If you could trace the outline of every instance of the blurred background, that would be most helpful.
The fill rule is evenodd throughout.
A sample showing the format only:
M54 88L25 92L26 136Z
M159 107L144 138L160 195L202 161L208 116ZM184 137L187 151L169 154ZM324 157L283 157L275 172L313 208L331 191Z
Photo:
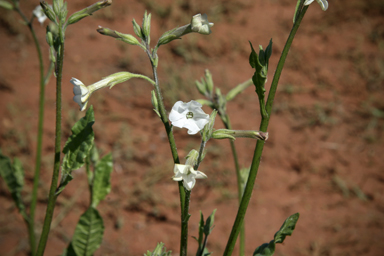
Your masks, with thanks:
M292 45L279 84L269 128L269 139L266 144L254 191L246 217L246 253L250 256L257 246L270 241L285 219L297 211L301 215L293 235L277 246L275 255L329 256L334 255L382 255L384 234L384 174L383 169L384 93L384 1L330 0L328 10L324 13L316 2L310 5ZM251 78L253 71L247 62L250 53L249 40L256 48L260 43L265 48L272 37L273 51L270 63L268 90L276 65L291 28L296 0L227 0L197 1L181 0L154 1L114 0L112 5L68 28L66 34L63 79L63 145L70 134L70 127L85 114L73 100L71 78L75 77L88 85L118 71L127 71L152 76L150 64L145 53L139 48L96 33L98 25L133 35L132 18L140 24L145 10L152 13L151 37L153 46L165 31L189 23L193 14L206 13L210 22L215 23L209 36L193 33L160 48L158 72L166 106L169 112L175 102L202 98L195 86L195 80L200 80L206 68L211 71L215 85L225 94L233 87ZM90 101L95 111L95 142L102 156L112 151L114 162L111 192L98 208L104 220L105 230L103 243L95 255L138 255L155 248L157 242L164 242L167 248L178 254L180 230L178 188L172 177L173 164L164 129L151 104L151 84L134 79L110 89L103 89L93 94ZM0 147L4 155L21 158L26 174L26 183L23 193L24 202L29 205L32 186L37 129L39 80L37 55L31 35L17 13L0 9ZM229 141L210 141L207 146L207 156L199 169L208 175L208 179L199 181L193 191L190 206L189 236L198 236L199 210L207 217L216 207L215 227L208 241L208 249L219 256L224 250L237 210L237 194L236 179ZM58 255L67 247L79 218L89 204L87 179L84 169L73 172L74 178L59 197L45 255ZM0 255L28 255L27 230L4 182L0 179ZM36 218L37 232L41 232L53 164L55 108L55 80L53 75L46 89L46 103L41 180ZM254 88L250 86L226 106L234 129L257 130L260 122L259 106ZM199 146L199 136L189 136L186 130L175 128L176 141L182 162L190 150ZM249 167L256 141L240 138L235 141L241 167ZM45 25L34 23L48 66L48 46L45 41ZM91 5L94 0L68 2L69 14ZM20 1L21 9L28 15L38 5L38 1ZM189 255L196 254L197 242L189 238ZM224 127L217 117L215 128ZM208 114L212 111L207 107L203 107Z

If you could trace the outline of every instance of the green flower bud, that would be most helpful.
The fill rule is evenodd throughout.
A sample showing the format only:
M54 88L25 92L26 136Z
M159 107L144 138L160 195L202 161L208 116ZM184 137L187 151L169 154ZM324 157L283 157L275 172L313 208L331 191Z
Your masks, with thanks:
M54 43L53 39L53 35L51 31L47 31L46 34L46 40L49 46L52 47ZM48 29L48 26L47 27Z
M135 34L140 38L143 39L142 29L141 28L135 20L134 18L133 21L132 21Z
M41 1L43 2L40 2L41 7L43 8L45 14L51 21L56 23L56 15L53 10L52 7L50 7L45 1Z
M236 86L236 87L229 91L227 95L226 96L226 101L229 101L233 99L239 94L242 92L248 87L253 84L252 79L250 79Z
M197 163L199 156L199 152L197 150L193 149L192 149L186 157L186 163L185 165L195 166Z
M156 94L154 90L152 90L151 93L151 101L154 108L153 110L155 111L157 115L161 118L161 116L159 112L158 100L157 99Z
M112 4L112 0L102 0L75 13L70 16L68 20L68 25L73 24L88 16L92 15L95 12L101 9L109 6Z
M215 124L215 118L217 114L217 111L215 110L213 110L210 116L208 124L206 124L202 132L202 138L204 142L206 142L212 137L214 122Z
M2 1L2 0L0 2L0 7L10 10L13 10L13 5L10 3L6 1Z
M217 139L223 139L227 138L234 139L238 137L255 139L262 140L266 141L268 138L268 134L269 133L260 131L244 130L234 130L222 129L218 129L220 130L215 130L212 134L212 138Z
M205 83L207 90L209 93L210 94L212 93L213 89L213 81L212 76L209 70L207 68L205 71L205 79L206 83Z
M129 34L125 34L115 31L115 32L119 37L118 39L126 43L133 45L140 45L140 42L133 36Z
M150 26L151 18L151 14L147 14L147 12L146 10L144 16L143 20L142 29L143 36L144 36L146 41L149 46L150 43Z

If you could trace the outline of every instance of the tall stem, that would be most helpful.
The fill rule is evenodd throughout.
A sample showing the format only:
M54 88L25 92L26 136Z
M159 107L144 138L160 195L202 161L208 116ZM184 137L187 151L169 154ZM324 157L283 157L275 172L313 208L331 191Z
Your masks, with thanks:
M238 199L239 203L240 204L242 197L242 182L239 163L238 161L238 157L234 141L230 139L230 144L233 157L234 161L237 180L238 195ZM241 256L245 255L245 230L244 223L243 223L240 228L240 238L239 255ZM229 116L226 113L225 116L222 120L226 128L227 129L231 130L232 128Z
M264 141L258 140L256 146L248 179L237 215L229 238L227 244L226 248L223 255L227 256L232 255L233 250L235 245L236 239L240 231L244 218L252 193L259 166L264 145ZM281 56L276 69L271 86L266 105L266 111L268 115L266 117L262 117L262 120L260 126L260 131L266 132L268 127L270 117L274 98L281 73L284 66L285 60L288 54L291 44L303 18L308 6L305 6L300 13L297 18L292 29L285 45Z
M156 97L158 101L158 105L161 119L165 128L170 146L174 163L179 164L180 162L175 141L171 126L168 119L163 101L159 84L156 65L153 63L149 45L146 44L146 52L151 62L155 83L154 85ZM184 211L187 200L189 206L189 195L185 191L181 180L178 183L180 199L181 213L181 224L185 219ZM180 255L183 250L185 241L183 238L183 228L181 232L180 251Z
M39 61L40 80L39 91L39 101L38 124L37 142L36 151L35 168L33 185L31 203L30 208L30 212L28 222L28 227L30 248L32 256L34 255L36 248L36 238L34 228L35 211L37 202L37 192L40 179L41 156L42 152L42 142L44 113L45 91L45 87L46 83L44 75L44 66L42 54L39 42L36 35L31 22L27 18L16 4L15 9L19 14L27 25L32 35Z
M61 152L61 86L63 65L64 55L64 41L60 47L60 51L58 54L56 70L56 123L55 144L54 165L50 189L49 194L48 203L42 231L36 254L38 256L42 256L45 249L52 220L56 201L57 197L55 194L57 188L59 176Z

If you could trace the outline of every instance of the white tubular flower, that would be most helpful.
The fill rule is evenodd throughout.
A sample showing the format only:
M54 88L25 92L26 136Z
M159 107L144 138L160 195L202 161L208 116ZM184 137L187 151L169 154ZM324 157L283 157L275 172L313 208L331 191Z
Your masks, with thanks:
M325 11L328 9L328 4L327 0L316 0L321 7L322 10ZM315 0L305 0L304 5L308 5L312 3Z
M82 111L86 108L90 94L89 89L79 80L75 78L73 78L69 81L74 85L73 90L73 92L75 96L73 98L74 101L79 104L80 108L81 112Z
M33 11L33 15L37 18L39 23L41 24L45 23L44 22L47 18L47 17L44 12L42 7L39 4Z
M171 121L172 125L181 128L188 128L188 134L195 134L204 128L204 127L209 121L209 115L207 114L201 109L202 105L197 102L192 100L191 102L185 103L181 101L176 102L173 107L169 116L169 120Z
M183 180L183 186L189 191L195 186L196 180L197 179L206 179L207 177L205 174L199 171L195 171L192 166L189 165L175 164L174 169L174 174L175 174L172 179L175 181L179 181Z
M210 23L207 18L207 16L206 14L200 15L202 14L197 14L193 16L191 23L191 28L193 32L195 32L206 35L209 35L211 32L210 28L214 25L214 23Z

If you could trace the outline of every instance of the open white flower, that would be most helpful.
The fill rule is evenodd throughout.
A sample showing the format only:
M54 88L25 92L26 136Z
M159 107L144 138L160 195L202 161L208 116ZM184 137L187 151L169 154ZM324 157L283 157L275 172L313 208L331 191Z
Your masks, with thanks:
M328 7L328 3L327 0L316 0L321 7L322 10L325 11L326 11ZM308 5L310 4L315 0L305 0L304 5Z
M209 22L206 14L200 15L202 14L197 14L193 16L191 23L191 28L193 32L197 32L198 33L207 35L211 33L211 32L210 28L215 24Z
M204 127L209 121L209 115L207 114L201 109L202 105L197 102L192 100L191 102L185 103L181 101L176 102L173 107L169 116L169 120L171 121L172 125L181 128L188 128L188 134L195 134L204 128Z
M79 80L75 78L73 78L69 81L74 85L73 90L73 92L75 96L73 98L74 101L79 104L80 108L81 112L82 111L86 108L90 94L90 92L88 88Z
M206 179L207 177L205 174L199 171L195 171L192 166L189 165L175 164L174 169L174 174L175 174L172 179L175 181L179 181L183 180L183 185L186 189L190 191L195 185L196 181L196 179Z
M142 78L148 81L153 84L155 83L152 80L145 76L139 74L135 74L127 72L118 72L108 76L97 82L86 87L79 79L73 78L69 81L74 85L73 91L75 96L73 98L74 101L79 104L81 111L85 110L88 101L91 94L97 90L106 87L112 88L115 85L126 81L133 77Z
M39 4L33 11L33 15L37 18L39 23L41 24L45 23L44 22L47 18L47 17L44 12L42 7Z

